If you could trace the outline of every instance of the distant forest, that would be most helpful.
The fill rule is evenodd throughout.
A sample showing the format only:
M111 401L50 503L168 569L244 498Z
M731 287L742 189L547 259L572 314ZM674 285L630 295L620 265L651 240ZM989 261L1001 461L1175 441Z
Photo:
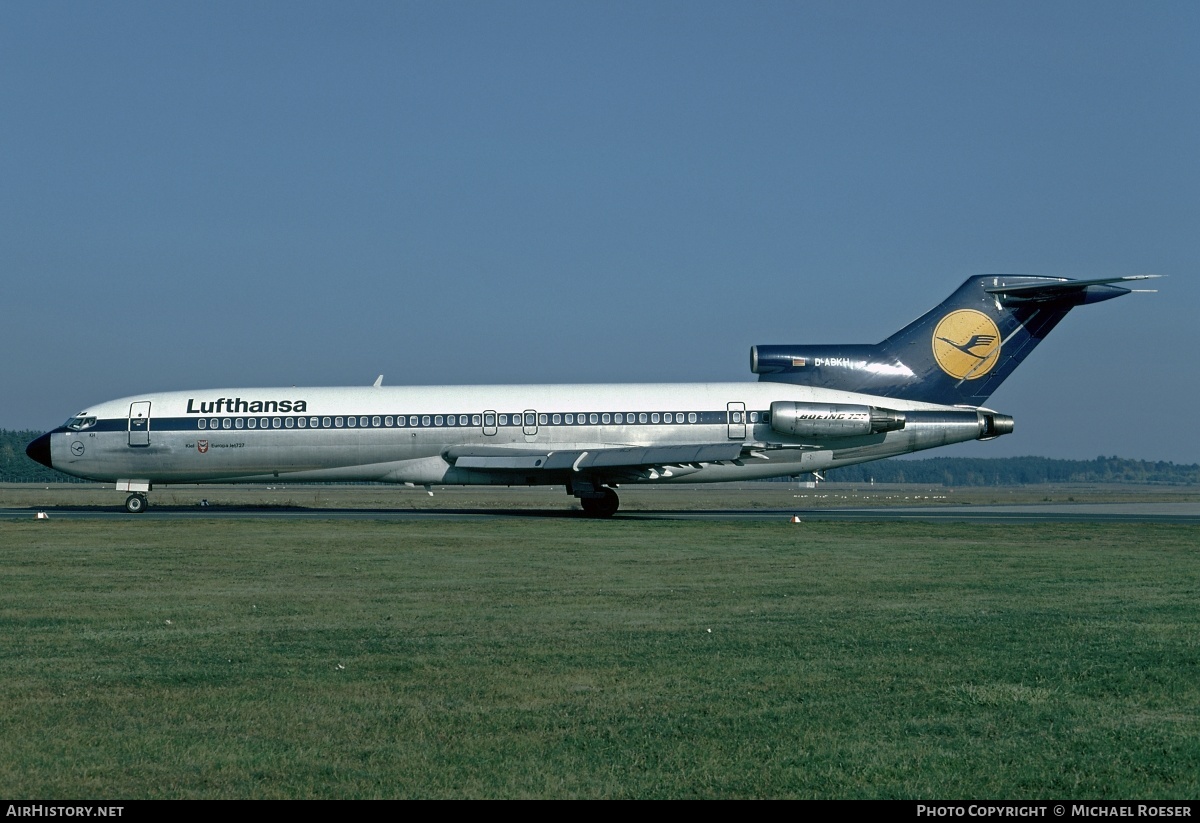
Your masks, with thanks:
M961 487L972 486L1008 486L1051 483L1198 485L1200 481L1200 464L1180 465L1163 461L1155 462L1102 456L1089 460L1068 460L1026 456L1009 458L960 458L892 459L834 469L823 474L827 481L842 482L912 483Z
M909 483L952 486L1002 486L1049 483L1105 483L1195 485L1200 484L1200 464L1182 465L1162 461L1154 462L1101 456L1091 460L1063 460L1029 456L1009 458L963 458L891 459L836 469L823 474L828 481L855 483ZM29 459L25 453L26 445L43 432L0 430L0 482L59 483L80 481L44 467Z

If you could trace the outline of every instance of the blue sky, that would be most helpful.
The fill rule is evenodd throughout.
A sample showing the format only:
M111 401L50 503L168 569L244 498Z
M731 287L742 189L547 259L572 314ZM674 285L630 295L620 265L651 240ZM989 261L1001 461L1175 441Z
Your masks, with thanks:
M6 306L0 369L0 428L48 428L89 403L150 390L267 385L391 384L747 380L751 344L876 342L934 305L972 273L1011 272L1082 277L1166 273L1158 294L1127 297L1075 311L992 398L992 406L1017 418L1015 435L939 453L1200 460L1197 310L1200 306L1200 6L1193 2L708 3L704 2L0 3L0 274Z

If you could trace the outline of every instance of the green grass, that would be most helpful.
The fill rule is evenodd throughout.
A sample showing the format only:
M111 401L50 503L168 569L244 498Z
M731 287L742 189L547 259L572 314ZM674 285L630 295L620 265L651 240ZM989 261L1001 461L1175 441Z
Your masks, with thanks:
M636 522L536 519L482 521L0 521L0 794L11 798L272 797L664 797L1197 798L1200 792L1200 527L1103 525L973 526L907 524Z

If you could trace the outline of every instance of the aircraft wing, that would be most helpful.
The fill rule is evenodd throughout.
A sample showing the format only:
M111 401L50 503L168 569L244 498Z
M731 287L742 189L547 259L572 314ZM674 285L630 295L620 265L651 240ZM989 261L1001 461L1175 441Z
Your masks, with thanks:
M743 444L739 441L705 444L638 446L620 446L579 449L556 450L497 447L453 447L445 453L445 458L459 468L489 471L556 471L569 470L579 472L601 469L612 470L642 471L670 465L677 466L733 461L743 455Z

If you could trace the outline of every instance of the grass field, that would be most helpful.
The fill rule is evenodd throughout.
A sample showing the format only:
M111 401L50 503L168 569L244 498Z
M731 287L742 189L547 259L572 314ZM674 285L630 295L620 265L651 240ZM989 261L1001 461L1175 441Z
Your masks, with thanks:
M725 484L627 485L620 487L621 512L642 511L736 509L815 509L857 507L1002 505L1079 502L1099 503L1200 502L1200 486L1093 484L1059 484L952 488L914 484L880 484L876 486L822 482L817 489L793 483L752 482ZM330 486L324 485L192 485L156 487L149 495L151 507L197 507L202 499L216 506L279 508L289 507L312 508L445 510L449 509L566 511L581 508L561 487L436 487L432 497L423 490L391 485ZM94 508L120 511L127 494L114 491L112 484L0 484L0 508Z
M973 526L897 523L636 522L507 518L494 521L28 520L0 521L0 795L10 798L355 797L675 797L1198 798L1200 786L1200 527L1107 525Z

